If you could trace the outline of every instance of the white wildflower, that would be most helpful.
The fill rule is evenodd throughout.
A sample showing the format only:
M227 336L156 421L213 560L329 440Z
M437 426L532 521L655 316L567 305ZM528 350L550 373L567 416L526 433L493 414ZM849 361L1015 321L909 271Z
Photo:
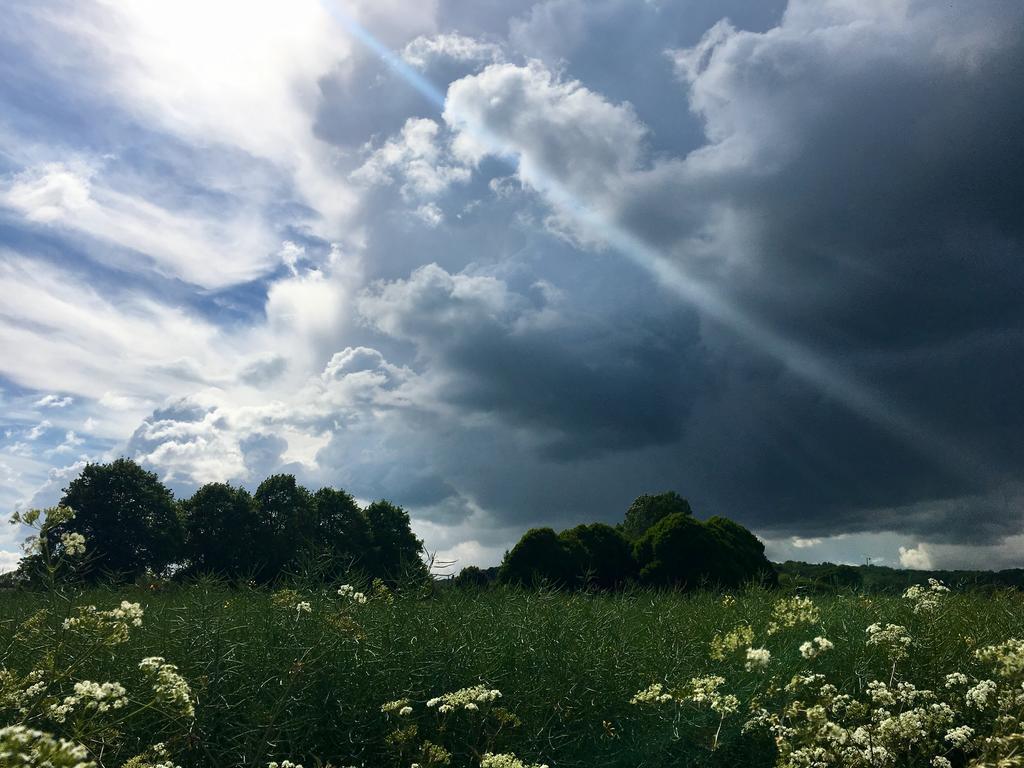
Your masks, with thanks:
M766 667L769 663L771 658L771 654L769 650L765 648L748 648L746 651L746 659L745 668L749 671Z
M65 554L69 556L74 556L84 554L86 549L86 538L80 533L69 532L61 534L61 543Z
M190 718L194 716L195 711L190 687L185 679L178 673L177 668L174 664L166 663L163 657L156 656L143 659L139 665L139 669L154 679L153 688L157 701L169 705L178 711L182 716Z
M834 648L833 643L820 635L810 641L806 641L800 645L799 649L802 656L807 659L812 659L823 653L828 651Z

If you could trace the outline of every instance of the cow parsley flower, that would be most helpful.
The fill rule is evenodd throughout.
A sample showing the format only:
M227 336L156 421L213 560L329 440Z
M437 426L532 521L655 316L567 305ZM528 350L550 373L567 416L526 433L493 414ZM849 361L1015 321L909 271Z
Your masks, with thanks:
M772 635L783 629L795 627L800 625L813 624L819 621L820 613L817 607L809 597L794 597L781 600L776 603L773 610L773 619L768 626L768 634Z
M882 625L875 623L866 628L868 636L867 645L880 647L887 651L894 660L902 659L907 656L912 641L905 627L901 625L890 624Z
M823 653L828 651L834 648L833 643L827 639L821 636L817 636L813 640L802 643L799 648L801 655L807 659L812 659Z
M974 729L968 726L964 725L949 730L945 735L945 740L955 747L962 748L969 744L975 733Z
M973 687L966 692L965 697L967 704L979 710L986 708L991 700L995 696L997 689L996 683L991 680L987 679L979 682Z
M479 709L479 704L490 704L502 696L501 692L496 689L489 689L482 685L476 685L430 699L427 703L428 708L437 708L440 713L448 713L460 708L465 710L472 711Z
M937 579L929 578L927 586L913 585L904 592L903 597L913 603L913 613L927 613L935 611L940 605L943 597L951 590Z
M769 650L765 648L748 648L746 651L746 659L745 668L749 671L766 667L769 663L771 658L771 654Z
M637 692L630 701L630 704L638 705L655 704L665 704L673 701L675 698L664 690L664 686L660 683L654 683L646 689Z
M139 669L148 676L154 679L153 688L157 701L169 705L184 717L192 718L195 712L191 689L186 680L178 673L177 668L174 664L166 663L163 657L156 656L143 659L139 664Z
M71 532L61 533L61 543L65 554L69 556L74 556L84 554L86 550L86 539L82 534Z
M0 762L5 766L46 766L50 768L95 768L95 763L89 759L89 754L85 747L66 740L53 737L49 734L20 725L0 727Z
M709 654L714 660L723 661L728 655L741 649L752 645L754 641L754 631L749 624L741 624L731 630L723 636L719 633L715 634L710 643L710 650Z
M480 768L548 768L547 764L526 764L512 753L501 753L497 754L488 752L481 758Z

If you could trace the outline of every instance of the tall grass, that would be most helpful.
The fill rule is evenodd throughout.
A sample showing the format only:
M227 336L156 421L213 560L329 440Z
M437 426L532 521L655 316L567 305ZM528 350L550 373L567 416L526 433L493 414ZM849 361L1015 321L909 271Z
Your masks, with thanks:
M731 765L768 766L776 761L773 742L763 735L740 733L744 716L725 721L713 752L711 739L717 719L682 708L660 717L629 703L636 692L657 681L673 687L710 672L727 676L729 691L744 699L763 685L763 671L745 669L742 661L716 662L708 657L712 638L745 622L761 628L769 623L778 594L754 589L727 600L713 591L688 594L635 591L612 595L448 589L427 595L375 596L362 605L341 601L334 591L299 590L294 596L209 582L186 586L89 590L75 600L107 609L126 599L143 604L146 620L117 646L67 645L61 651L82 680L120 680L145 657L159 655L179 666L197 701L195 721L184 738L154 718L122 734L117 747L102 756L102 765L118 766L156 741L167 740L178 764L192 766L261 766L284 757L309 765L403 766L390 738L396 719L380 711L383 703L405 697L416 702L479 683L502 690L501 705L522 721L516 728L503 728L493 747L557 767ZM889 661L865 650L865 627L876 622L905 625L914 637L913 653L900 665L900 678L939 690L947 672L977 670L974 648L1024 634L1024 601L1017 592L991 595L953 594L932 615L917 615L903 598L844 594L815 598L821 616L815 625L784 629L772 637L772 669L783 680L809 667L798 646L816 634L826 634L836 647L814 665L841 689L861 693L869 680L889 677ZM0 666L25 675L61 634L61 609L45 592L15 591L0 594ZM46 629L28 637L18 628L47 606Z

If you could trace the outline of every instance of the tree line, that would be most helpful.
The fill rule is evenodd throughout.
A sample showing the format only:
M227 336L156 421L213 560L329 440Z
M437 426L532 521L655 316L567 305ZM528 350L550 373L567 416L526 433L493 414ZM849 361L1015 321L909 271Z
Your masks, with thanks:
M134 579L147 574L185 578L206 574L265 583L295 572L333 581L359 574L393 583L428 577L421 541L413 533L407 511L385 499L361 506L347 491L326 487L313 492L300 485L292 474L275 474L262 481L254 492L226 483L207 483L187 498L177 499L159 477L126 457L106 464L88 464L64 490L60 505L74 510L74 516L52 528L53 544L59 553L65 534L81 534L88 543L89 555L77 574L88 579ZM659 587L690 588L703 585L736 586L752 581L776 584L776 572L764 554L764 545L746 528L721 516L698 521L686 499L671 491L637 497L616 527L601 523L583 524L558 533L550 528L529 529L504 558L496 577L503 584L527 587L543 584L565 588L618 589L633 583ZM480 585L493 580L486 572L470 565L454 580L457 585ZM32 576L33 557L22 560L21 573Z
M724 517L715 516L702 521L694 517L689 502L674 491L658 494L646 494L637 498L626 511L623 521L615 527L602 523L583 524L558 533L548 527L530 529L505 556L496 576L500 583L522 586L545 584L566 588L618 589L633 583L657 587L694 588L707 585L733 587L752 582L773 585L778 582L775 570L764 554L764 545L748 529ZM489 582L489 574L478 568L468 567L456 577L456 583L482 585Z
M135 579L145 574L181 576L211 574L227 578L270 582L289 572L315 573L329 580L356 572L393 583L411 577L426 577L426 567L420 556L422 543L411 530L409 515L403 508L383 499L361 507L347 491L326 487L312 492L300 485L292 474L275 474L263 480L254 492L225 483L207 483L188 498L177 500L157 476L130 459L122 458L107 464L88 464L65 490L59 504L74 510L74 517L53 528L53 542L59 552L63 533L80 533L87 540L90 554L78 575L93 579L104 578ZM31 576L33 565L32 557L23 559L21 570Z

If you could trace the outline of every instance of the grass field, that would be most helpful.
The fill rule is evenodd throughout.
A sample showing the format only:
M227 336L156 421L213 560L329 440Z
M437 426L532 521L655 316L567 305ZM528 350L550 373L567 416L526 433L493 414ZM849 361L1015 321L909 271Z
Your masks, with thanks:
M943 593L918 612L911 598L846 595L815 597L812 605L781 604L785 594L756 590L729 597L710 591L688 595L639 591L613 595L444 590L405 596L369 592L365 604L332 590L271 592L213 584L122 590L93 589L79 595L21 591L0 593L0 641L5 719L85 744L98 765L119 766L157 742L165 742L174 766L262 766L286 758L308 766L398 766L443 764L444 752L432 752L427 740L451 753L450 765L479 765L483 753L514 753L525 762L561 767L710 765L857 764L852 757L816 763L788 754L808 741L842 741L834 735L805 733L813 701L824 702L829 719L853 735L855 720L877 730L863 765L929 765L935 755L964 766L999 748L1007 755L1019 726L1024 650L1014 646L977 657L976 649L1024 635L1024 598L1016 591L989 595ZM155 655L175 664L189 686L195 717L145 698L150 684L138 661ZM74 701L62 724L47 713L81 681L123 683L126 700L116 710ZM117 617L65 626L65 619L82 613L68 601L106 611L126 601L143 607L142 624L109 632ZM869 702L867 712L842 711L831 690L784 690L794 675L820 673L839 690ZM878 719L878 709L896 718L947 701L954 714L930 723L897 726L928 732L917 741ZM429 699L478 684L501 691L501 698L470 711L457 702L449 715ZM783 715L774 725L796 731L778 751L769 729L741 731L759 708ZM894 703L867 687L874 679L894 688L902 680L937 696L898 694ZM989 677L1000 687L982 707L969 705L966 691ZM967 723L977 732L970 745L953 749L944 733ZM868 644L866 628L874 623L900 625L906 632ZM812 659L801 653L800 645L820 635L835 646ZM885 738L909 745L906 755L877 757ZM703 697L691 680L708 674L726 678ZM629 701L653 683L664 683L647 704ZM960 691L946 686L946 675L959 672L969 677ZM1008 710L1017 720L996 726L996 712ZM990 732L1003 741L983 746L981 736ZM381 705L407 698L387 714ZM154 755L133 765L160 764ZM44 689L23 694L38 679Z

